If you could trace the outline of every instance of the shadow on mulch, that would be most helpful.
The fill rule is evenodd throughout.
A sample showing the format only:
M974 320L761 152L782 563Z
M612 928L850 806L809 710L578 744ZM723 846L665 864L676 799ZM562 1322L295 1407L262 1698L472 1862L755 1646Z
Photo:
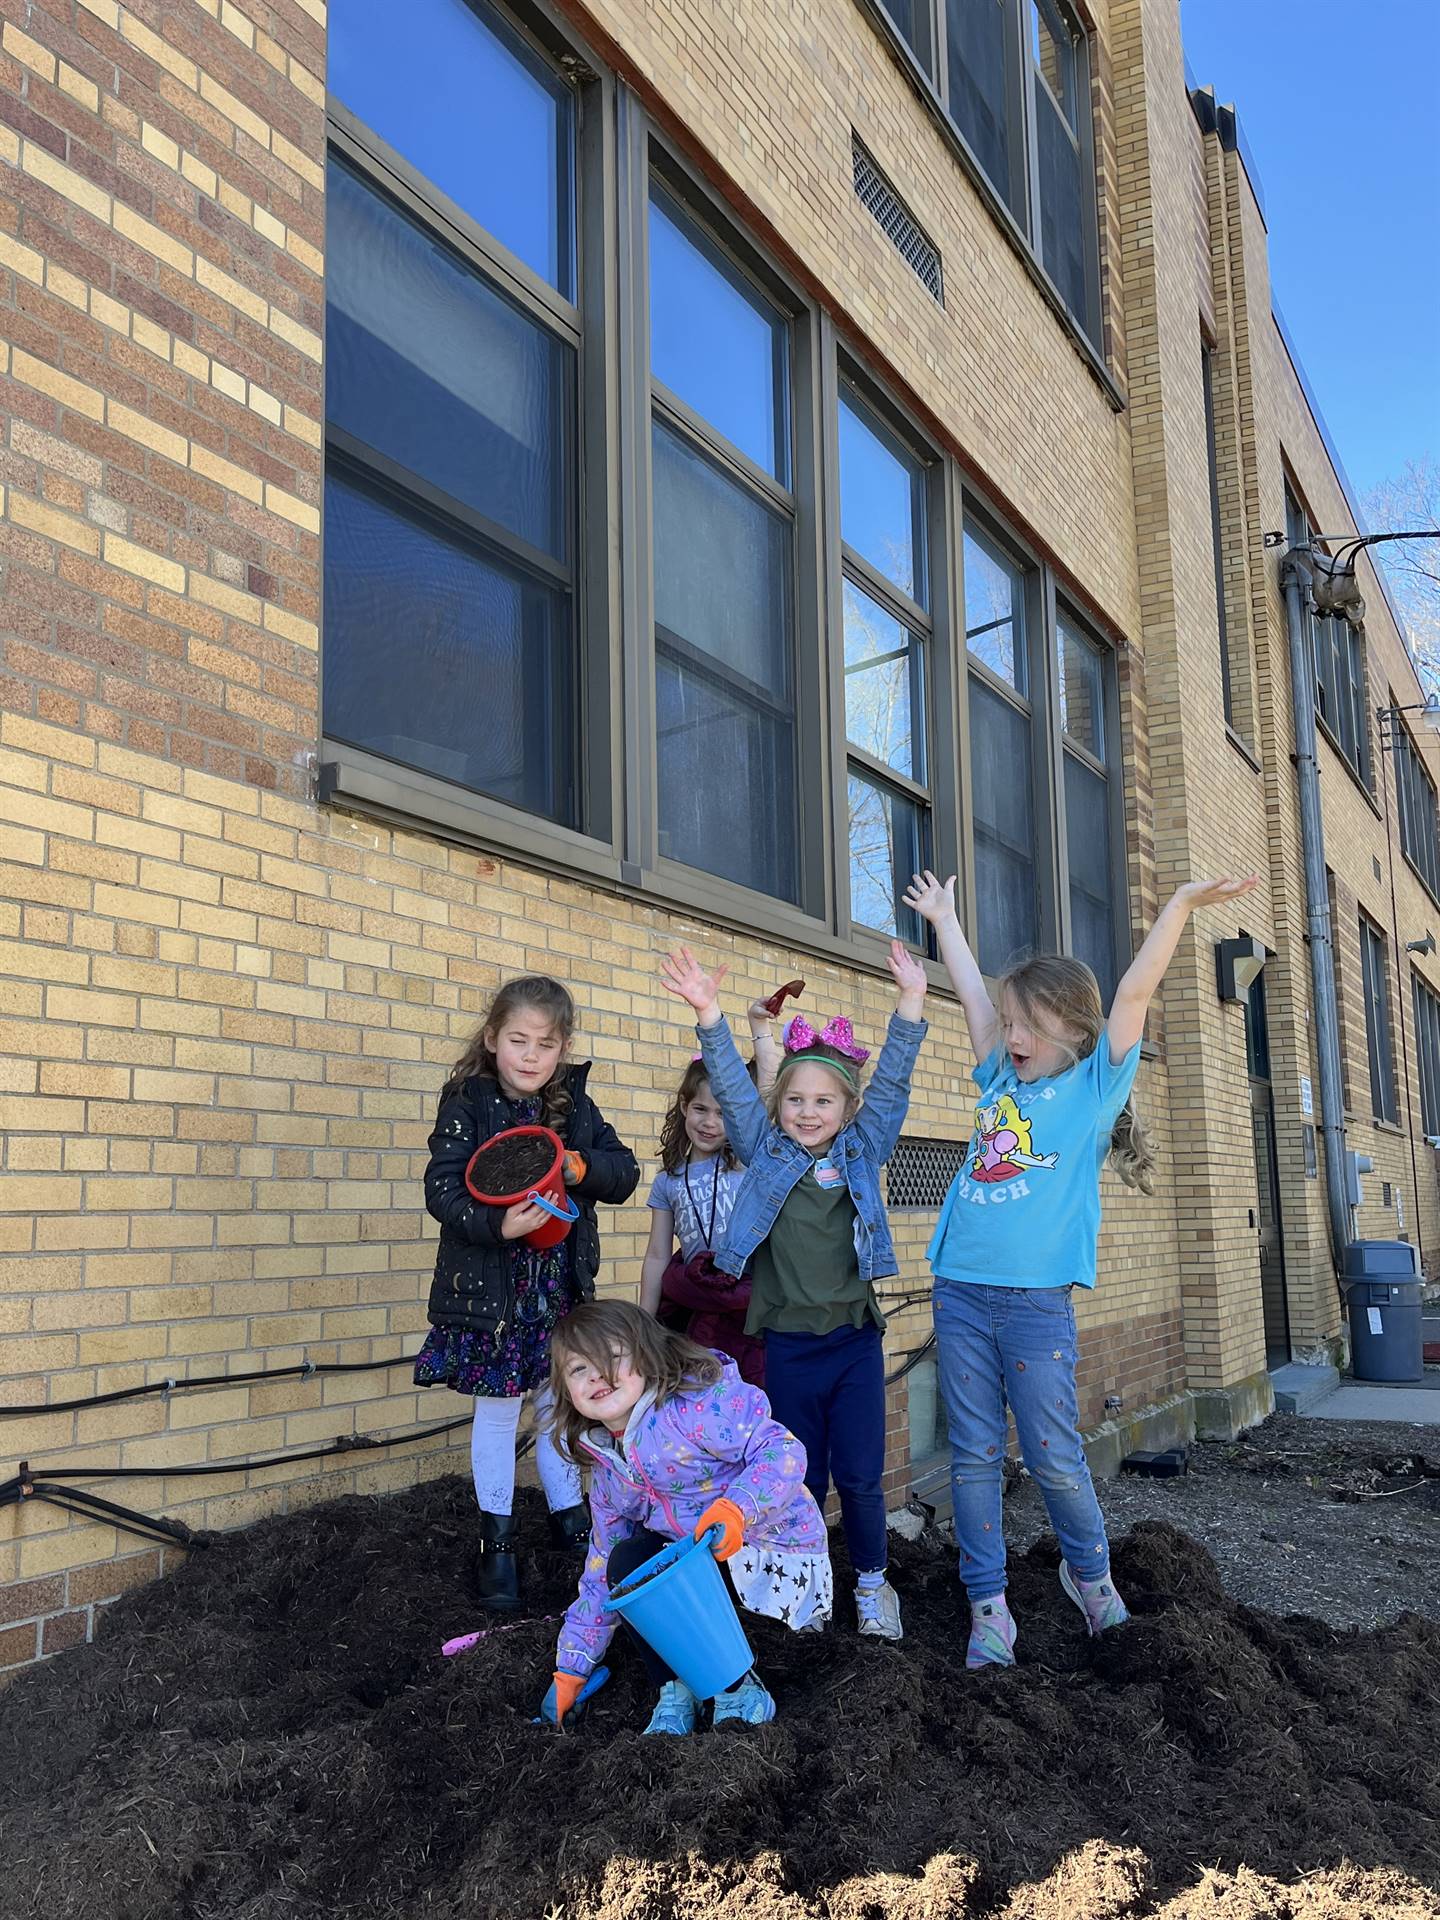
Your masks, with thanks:
M750 1621L759 1663L780 1703L776 1724L673 1741L640 1738L650 1699L632 1654L616 1645L612 1680L572 1736L531 1724L552 1665L555 1626L532 1617L445 1661L441 1641L483 1623L467 1599L475 1517L469 1483L451 1478L381 1500L350 1498L218 1538L174 1575L117 1603L98 1642L23 1675L0 1696L0 1920L535 1920L1308 1920L1434 1920L1440 1871L1440 1625L1411 1616L1374 1634L1259 1614L1228 1601L1205 1551L1169 1526L1143 1523L1115 1548L1116 1573L1136 1618L1093 1645L1056 1584L1054 1543L1040 1544L1011 1569L1022 1666L969 1676L952 1557L934 1538L893 1544L907 1632L901 1647L858 1641L846 1616L820 1640ZM533 1613L558 1612L573 1594L575 1561L541 1549L523 1563ZM534 1495L521 1508L527 1541L544 1537Z

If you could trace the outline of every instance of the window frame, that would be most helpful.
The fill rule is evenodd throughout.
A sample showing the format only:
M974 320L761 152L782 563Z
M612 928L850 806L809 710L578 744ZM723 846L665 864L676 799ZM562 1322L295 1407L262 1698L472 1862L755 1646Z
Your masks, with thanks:
M1215 403L1214 370L1218 349L1201 333L1201 366L1214 572L1217 610L1219 658L1221 671L1223 713L1226 726L1234 730L1235 722L1233 681L1224 573L1224 548L1218 460L1217 422Z
M1415 1023L1417 1067L1422 1132L1427 1141L1440 1137L1440 995L1423 976L1418 967L1411 964L1412 1002Z
M1356 782L1374 805L1374 762L1370 732L1371 709L1368 694L1368 655L1363 628L1357 630L1342 616L1323 616L1311 611L1306 615L1309 632L1309 657L1316 728L1338 754ZM1357 748L1353 756L1345 746L1339 712L1332 717L1322 710L1322 692L1328 691L1322 666L1322 641L1337 669L1329 678L1334 690L1334 704L1339 708L1342 692L1339 660L1335 658L1334 631L1337 620L1346 633L1344 688ZM1313 522L1287 469L1284 478L1286 537L1291 548L1306 545L1314 540Z
M1362 996L1364 1007L1372 1117L1379 1123L1399 1126L1399 1108L1387 942L1383 933L1362 909L1359 914Z
M961 157L965 169L1094 370L1117 408L1126 404L1105 359L1106 317L1100 279L1100 184L1095 137L1095 64L1091 31L1065 0L1051 0L1070 30L1076 51L1077 125L1071 130L1078 144L1088 312L1075 314L1044 259L1039 229L1038 156L1033 88L1041 80L1030 51L1028 0L997 0L1005 9L1005 108L1018 130L1018 153L1011 151L1008 189L993 181L949 107L947 0L915 0L917 38L909 40L883 0L858 0L861 7L895 53Z
M840 349L827 322L823 357L827 368L826 471L833 476L833 499L826 517L826 587L834 612L829 667L831 763L844 774L834 780L833 832L843 935L883 951L892 936L856 918L849 885L850 857L848 786L851 766L874 787L895 792L918 808L926 851L923 864L933 865L946 841L939 822L943 806L954 799L955 743L945 722L953 707L947 557L951 543L946 517L945 460L898 404ZM841 391L847 389L859 411L870 415L921 468L929 611L886 577L844 540L839 450L839 419ZM924 739L924 781L908 777L871 756L849 739L844 630L844 591L847 580L921 641L924 663L919 717ZM922 921L922 942L904 942L929 958L934 953L933 933ZM841 863L845 877L843 889L838 882Z
M1032 847L1037 916L1038 947L1061 949L1064 939L1057 875L1060 869L1057 835L1060 790L1056 786L1050 739L1059 719L1052 683L1054 588L1049 572L972 490L964 492L955 561L958 577L960 679L963 701L966 814L964 826L966 927L978 926L978 864L975 852L973 802L969 772L970 730L970 678L975 674L987 689L1029 719L1031 744L1031 803L1036 836ZM973 533L1019 573L1027 690L1023 694L969 650L964 595L965 537Z
M612 723L613 650L595 639L609 632L608 607L620 557L615 542L584 538L584 527L608 525L609 467L606 427L614 407L614 372L607 349L606 245L614 183L613 79L536 0L486 1L475 9L480 31L490 11L568 86L574 105L573 175L569 194L575 223L575 302L568 301L327 90L325 143L379 195L389 198L497 290L545 327L567 339L575 352L575 410L568 481L572 639L571 784L576 825L560 822L332 737L324 732L326 661L322 516L318 675L321 728L318 797L322 804L351 799L382 817L402 822L431 821L484 846L532 849L537 858L618 876L612 841L620 802L618 731ZM439 512L484 538L484 520L371 448L357 461L358 443L329 420L327 406L322 429L325 472L332 458L393 490L399 484L429 513ZM491 544L519 553L523 544L507 534Z
M844 711L843 583L847 575L919 631L919 601L890 608L897 591L842 544L839 507L838 398L840 381L925 467L929 602L925 702L927 780L913 784L854 749L859 768L927 806L934 868L956 873L967 926L976 923L969 700L970 674L988 672L964 646L964 534L973 527L1021 569L1030 715L1039 945L1067 947L1070 923L1057 706L1057 587L1052 565L1012 530L916 416L839 344L831 314L787 277L631 93L537 0L486 1L566 75L575 93L576 303L561 298L331 99L327 141L501 290L551 325L560 317L578 337L573 485L577 827L567 826L323 736L319 799L545 870L597 883L610 891L878 971L890 937L855 922L849 905L846 783L832 774L851 760ZM711 243L791 319L789 398L799 905L658 855L650 441L657 400L649 368L648 221L652 173L704 229ZM1129 944L1124 774L1114 649L1103 630L1070 601L1067 614L1105 655L1117 968ZM710 455L715 431L667 392L662 415ZM326 459L354 453L327 424ZM945 985L927 928L924 954L935 985ZM766 495L776 483L758 472L744 477ZM726 445L726 465L745 460Z
M1054 595L1052 615L1047 625L1047 639L1052 650L1050 669L1055 710L1052 731L1054 758L1057 889L1061 951L1074 955L1070 891L1067 812L1064 803L1064 753L1106 780L1111 940L1115 990L1132 957L1125 827L1124 764L1122 745L1117 648L1063 595ZM1059 708L1061 664L1060 620L1065 619L1096 652L1100 662L1104 759L1097 757L1085 744L1062 730Z
M1393 693L1390 697L1390 711L1396 716L1393 731L1393 755L1400 838L1403 857L1431 897L1440 906L1440 794L1414 738L1399 712Z

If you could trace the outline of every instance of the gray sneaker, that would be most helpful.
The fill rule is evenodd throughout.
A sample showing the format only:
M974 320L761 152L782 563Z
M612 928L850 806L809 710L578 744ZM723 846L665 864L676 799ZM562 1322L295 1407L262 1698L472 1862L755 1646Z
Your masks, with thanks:
M728 1720L736 1720L749 1724L763 1724L773 1719L776 1711L775 1702L753 1668L730 1689L715 1695L713 1705L712 1722L716 1727Z
M903 1638L899 1597L886 1580L877 1587L856 1587L856 1602L859 1632L862 1636L877 1637L896 1642Z

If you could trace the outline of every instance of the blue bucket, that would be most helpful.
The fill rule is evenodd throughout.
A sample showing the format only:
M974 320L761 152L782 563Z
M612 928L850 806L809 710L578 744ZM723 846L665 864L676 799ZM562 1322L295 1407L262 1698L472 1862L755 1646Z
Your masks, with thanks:
M638 1633L699 1699L709 1698L733 1685L753 1666L753 1655L712 1549L722 1532L717 1526L698 1539L689 1538L673 1543L644 1563L614 1589L605 1602L606 1611L620 1615Z

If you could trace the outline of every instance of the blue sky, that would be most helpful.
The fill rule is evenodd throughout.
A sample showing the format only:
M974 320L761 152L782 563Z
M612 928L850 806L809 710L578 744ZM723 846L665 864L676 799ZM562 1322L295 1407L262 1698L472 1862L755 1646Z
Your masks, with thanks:
M1440 459L1440 26L1440 4L1432 0L1181 0L1183 37L1195 79L1235 108L1261 180L1269 231L1272 288L1349 478L1360 496L1424 455Z

